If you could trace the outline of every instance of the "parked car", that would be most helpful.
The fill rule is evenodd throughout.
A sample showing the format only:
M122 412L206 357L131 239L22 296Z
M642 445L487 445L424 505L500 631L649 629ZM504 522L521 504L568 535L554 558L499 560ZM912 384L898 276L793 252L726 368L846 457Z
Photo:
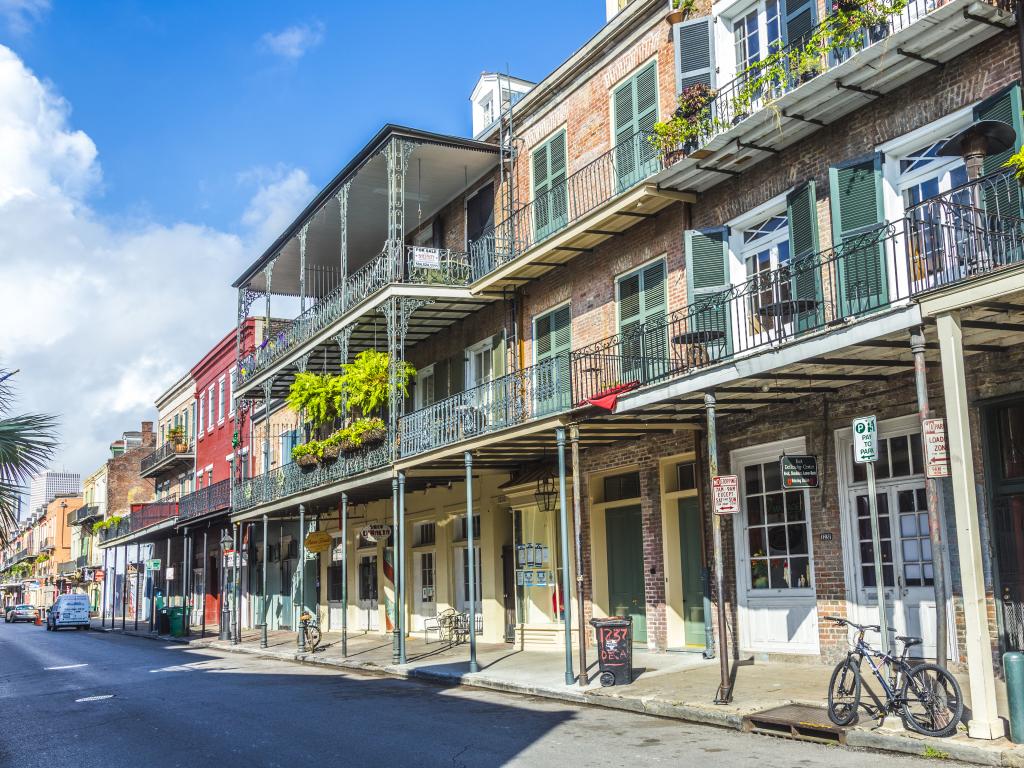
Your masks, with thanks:
M89 601L87 596L83 594L61 594L50 608L46 618L46 630L51 631L66 627L82 628L88 629L90 625L89 616Z
M29 604L19 604L9 608L5 615L5 623L15 623L21 621L25 621L34 622L39 616L39 612L37 608Z

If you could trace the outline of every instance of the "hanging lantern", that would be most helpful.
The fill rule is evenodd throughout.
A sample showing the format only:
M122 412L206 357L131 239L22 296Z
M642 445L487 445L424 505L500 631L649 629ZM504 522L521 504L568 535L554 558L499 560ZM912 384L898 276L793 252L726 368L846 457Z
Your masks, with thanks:
M535 494L535 498L538 508L543 511L548 512L553 510L556 493L555 483L553 477L549 475L538 480Z

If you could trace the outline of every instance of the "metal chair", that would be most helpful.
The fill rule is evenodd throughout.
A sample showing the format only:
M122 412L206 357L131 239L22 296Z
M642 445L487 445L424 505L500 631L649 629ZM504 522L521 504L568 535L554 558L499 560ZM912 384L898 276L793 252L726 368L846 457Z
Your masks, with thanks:
M455 634L454 628L458 614L455 609L449 608L437 614L435 617L426 619L423 624L424 642L429 643L428 632L436 632L438 636L438 641L447 641L450 647L452 645Z

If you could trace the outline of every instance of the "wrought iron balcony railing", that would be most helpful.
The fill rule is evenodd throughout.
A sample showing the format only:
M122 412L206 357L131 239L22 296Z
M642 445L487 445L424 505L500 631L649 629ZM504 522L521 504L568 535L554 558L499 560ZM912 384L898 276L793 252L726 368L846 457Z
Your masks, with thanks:
M76 510L73 523L79 525L93 522L100 519L98 506L94 505L85 505Z
M309 341L363 301L392 284L401 283L452 286L464 286L471 282L468 253L444 249L403 246L404 257L395 257L387 249L347 278L291 322L288 327L265 339L256 350L242 359L235 377L235 386L241 386L300 344Z
M133 505L130 513L113 525L100 529L99 536L101 542L105 542L134 533L166 521L176 519L178 515L178 500L172 497L168 499L144 504Z
M225 479L181 497L179 504L179 520L186 520L213 512L230 508L231 504L231 479Z
M661 320L640 324L572 352L573 399L577 405L617 388L644 386L671 380L739 356L793 341L807 334L839 326L907 300L1024 261L1024 219L1020 218L1021 189L1009 174L999 174L959 188L908 210L905 218L874 228L835 246L754 276L743 283L700 296Z
M290 462L267 472L233 485L231 504L233 512L238 512L278 501L299 493L322 488L338 482L388 465L391 460L393 440L388 439L376 446L362 448L352 453L343 453L335 461L322 463L311 469L304 469L294 462Z
M511 216L485 232L469 245L473 281L478 280L502 266L513 261L528 250L561 231L611 199L631 189L664 168L663 162L652 141L652 133L640 131L625 139L529 203L518 209Z
M404 458L454 444L566 410L570 405L570 356L564 354L459 393L404 416L400 420L400 455Z
M194 446L193 442L185 443L178 443L171 441L167 441L140 461L140 473L144 476L173 458L179 457L187 459L194 457Z
M77 568L82 568L87 566L89 561L88 555L79 555L75 560L75 564Z

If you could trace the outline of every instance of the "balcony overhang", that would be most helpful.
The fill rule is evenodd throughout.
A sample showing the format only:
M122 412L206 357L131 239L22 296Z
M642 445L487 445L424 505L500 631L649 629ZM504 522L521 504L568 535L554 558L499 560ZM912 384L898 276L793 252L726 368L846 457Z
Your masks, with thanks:
M432 217L465 190L498 166L499 148L492 144L387 124L317 196L280 236L234 283L234 287L248 287L259 292L267 289L263 268L274 260L271 289L275 295L298 296L300 292L299 276L300 250L298 235L306 227L306 267L338 267L340 251L340 229L339 206L335 198L344 185L348 185L347 218L347 241L350 273L379 253L388 236L388 171L385 151L390 141L406 142L411 148L406 167L404 220L407 233Z
M953 0L903 25L897 20L891 33L780 97L768 108L761 108L742 121L717 135L701 148L652 177L652 182L675 189L702 192L751 167L761 160L804 139L813 133L933 69L942 65L1004 30L1013 29L1012 14L989 3L976 0ZM911 0L908 9L922 7L930 0Z
M348 495L350 504L362 504L391 497L393 471L389 466L377 470L303 492L246 510L231 517L232 522L252 521L265 515L277 517L296 515L300 504L305 505L307 513L336 514L339 508L342 492ZM407 491L420 490L426 485L407 485Z
M147 463L144 458L143 463L147 465L140 469L140 476L146 478L155 478L170 474L174 474L193 467L195 458L194 447L190 445L186 451L178 452L171 443L165 443L150 455L153 459L151 463Z
M996 302L1013 306L1021 303L1021 287L1024 283L1024 262L979 276L963 282L955 283L943 289L920 297L919 304L923 317L933 317L945 313L976 305L991 306Z
M353 327L349 345L349 359L365 349L387 350L387 321L382 310L390 299L395 298L426 302L410 316L406 340L407 349L475 312L493 301L494 297L477 295L466 288L411 284L392 284L363 301L330 325L271 364L236 389L239 397L273 379L271 398L286 397L292 379L297 371L299 359L309 354L306 364L308 370L338 372L341 364L340 348L335 338L345 327Z
M611 199L575 222L523 252L510 262L488 274L472 285L473 294L499 293L506 289L512 289L541 277L553 270L564 268L569 261L583 253L588 252L607 240L624 235L627 230L644 220L654 218L660 211L677 202L696 202L696 194L662 188L654 181L642 184Z

